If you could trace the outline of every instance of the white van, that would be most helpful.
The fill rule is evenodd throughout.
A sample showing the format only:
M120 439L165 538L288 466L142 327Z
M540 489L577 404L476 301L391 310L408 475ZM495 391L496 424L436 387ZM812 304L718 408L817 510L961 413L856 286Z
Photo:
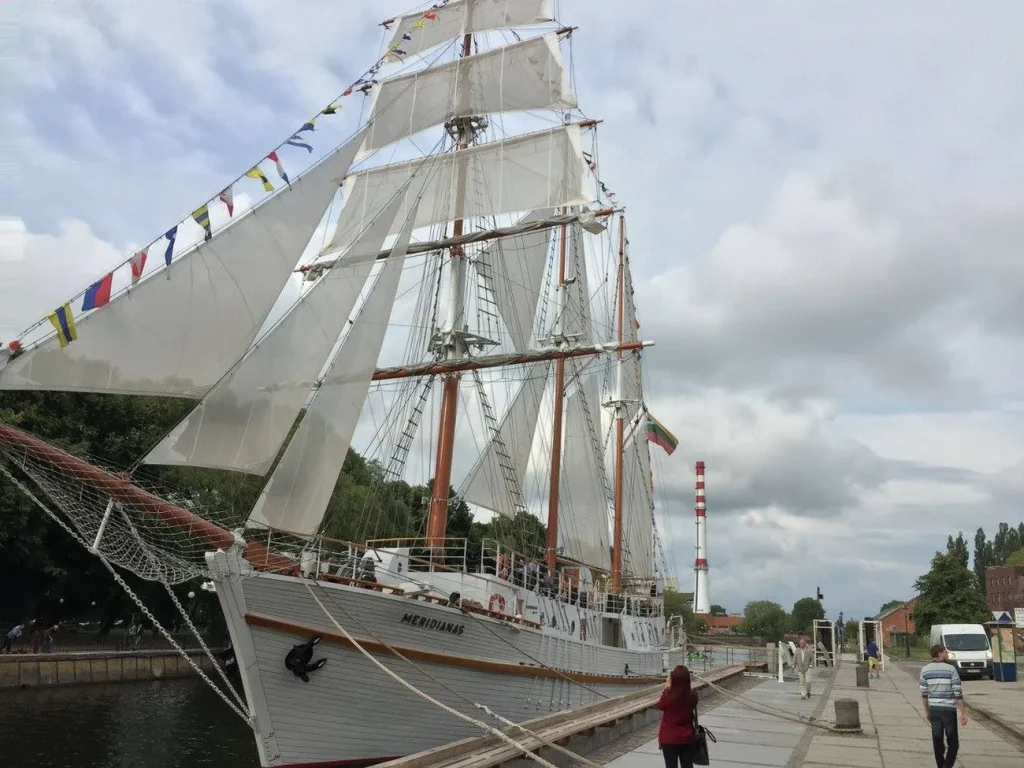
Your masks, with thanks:
M942 645L947 651L948 661L956 667L961 677L987 677L993 680L993 656L988 638L982 625L978 624L944 624L931 627L930 645Z

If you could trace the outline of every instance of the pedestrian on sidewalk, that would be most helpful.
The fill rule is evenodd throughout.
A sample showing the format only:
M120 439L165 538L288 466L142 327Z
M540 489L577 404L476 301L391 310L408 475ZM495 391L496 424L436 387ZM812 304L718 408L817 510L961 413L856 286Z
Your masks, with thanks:
M696 692L692 690L690 671L686 666L678 665L669 676L665 685L665 689L656 706L663 713L659 730L658 741L667 768L693 768L693 755L697 737L694 721L696 716L698 699Z
M953 768L956 761L959 745L956 711L958 706L960 710L960 725L967 726L966 707L962 692L962 681L955 667L949 664L946 649L941 645L933 645L930 650L932 661L922 668L919 683L921 694L925 701L927 719L931 726L933 746L937 768Z
M813 664L814 658L814 654L813 649L809 646L806 638L801 637L799 641L799 647L796 649L794 662L798 675L801 695L801 699L809 699L811 695L810 684L810 669Z
M873 676L880 679L880 664L881 658L878 646L873 639L868 644L866 649L867 659L869 666L869 673L874 672Z

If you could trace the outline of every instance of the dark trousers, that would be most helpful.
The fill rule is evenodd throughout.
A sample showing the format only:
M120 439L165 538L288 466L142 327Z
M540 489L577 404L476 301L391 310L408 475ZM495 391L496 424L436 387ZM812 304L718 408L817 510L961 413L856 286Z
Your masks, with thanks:
M661 746L666 768L693 768L693 744L685 744L677 745L665 744Z
M955 708L929 708L931 723L933 746L937 768L953 768L957 757L959 745L957 715Z

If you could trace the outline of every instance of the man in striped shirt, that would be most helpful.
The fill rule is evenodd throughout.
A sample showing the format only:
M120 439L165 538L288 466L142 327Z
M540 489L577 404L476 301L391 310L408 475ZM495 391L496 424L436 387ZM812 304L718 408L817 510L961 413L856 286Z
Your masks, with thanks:
M948 664L946 649L941 645L935 645L930 648L932 661L922 669L919 682L920 691L925 703L927 719L931 725L933 745L937 768L953 768L956 761L959 745L956 711L958 705L960 710L960 724L966 726L967 722L966 708L962 692L962 683L958 673L954 666Z

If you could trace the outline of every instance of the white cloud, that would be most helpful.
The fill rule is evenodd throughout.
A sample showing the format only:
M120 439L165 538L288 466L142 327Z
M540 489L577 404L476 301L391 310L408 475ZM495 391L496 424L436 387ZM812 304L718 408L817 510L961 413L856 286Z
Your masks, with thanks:
M1023 344L1024 145L1019 3L949 7L940 15L924 0L898 4L758 4L741 13L693 2L592 2L559 6L564 22L580 25L573 42L574 81L587 114L600 119L600 175L628 206L632 263L643 333L657 344L646 352L653 412L681 438L677 454L655 459L655 475L664 481L670 555L685 585L692 556L692 462L707 460L713 599L737 610L748 599L775 597L787 605L821 583L833 612L861 615L909 589L947 533L1019 518ZM0 338L31 323L212 196L366 69L382 43L378 21L408 9L397 0L363 6L308 0L298 10L275 2L96 2L14 3L23 22L14 55L0 59L0 72L11 93L0 126L14 147L0 168L6 174L0 230ZM360 101L352 98L341 115L317 122L317 155L345 137L359 115ZM293 175L312 159L298 149L282 158ZM235 191L240 209L250 188L245 180Z

